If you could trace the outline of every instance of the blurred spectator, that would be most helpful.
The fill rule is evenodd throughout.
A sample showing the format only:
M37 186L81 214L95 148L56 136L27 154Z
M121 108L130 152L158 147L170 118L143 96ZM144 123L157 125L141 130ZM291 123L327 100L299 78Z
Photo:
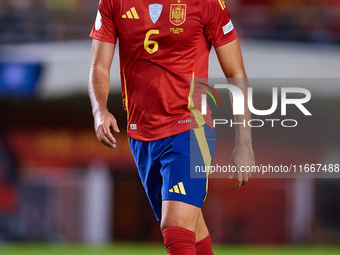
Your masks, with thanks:
M339 43L340 31L340 1L334 0L245 0L240 0L240 6L237 18L242 28L246 31L241 31L242 35L259 39L284 40L312 42L315 43Z
M327 23L328 30L331 35L332 39L332 42L339 44L340 44L340 1L338 0L319 0L319 8L325 11L325 15L324 18L326 25Z
M225 0L236 24L240 35L247 38L281 40L288 40L318 43L340 43L340 0ZM97 6L99 1L85 0L0 0L0 43L65 40L88 39L88 33L93 24Z
M8 41L8 42L15 41L19 41L24 39L22 38L24 29L23 26L23 20L18 14L12 0L2 0L0 8L0 31L1 37Z
M1 0L0 17L0 26L1 42L23 42L38 41L45 40L47 32L46 21L47 15L44 0Z
M3 127L0 122L0 182L6 185L15 186L17 185L18 177L18 167L17 158L9 142L7 133Z
M3 128L0 125L0 241L18 240L19 236L16 225L17 225L18 195L18 162L16 157L8 141L8 138Z
M324 11L318 4L318 0L301 0L297 1L291 0L276 0L272 2L273 19L275 24L273 34L275 39L306 41L320 43L331 43L331 36L325 25L325 21L326 19Z

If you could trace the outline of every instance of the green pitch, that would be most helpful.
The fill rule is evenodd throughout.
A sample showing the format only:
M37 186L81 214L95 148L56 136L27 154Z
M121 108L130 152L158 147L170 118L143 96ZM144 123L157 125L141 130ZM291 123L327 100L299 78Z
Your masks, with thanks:
M92 254L99 255L111 255L115 254L130 255L166 255L165 249L162 244L132 244L128 243L124 244L120 243L102 247L93 247L82 245L53 245L21 244L0 244L0 255L63 255L67 254L74 255L88 255ZM215 255L275 255L336 255L340 254L340 246L220 246L214 245L214 251Z

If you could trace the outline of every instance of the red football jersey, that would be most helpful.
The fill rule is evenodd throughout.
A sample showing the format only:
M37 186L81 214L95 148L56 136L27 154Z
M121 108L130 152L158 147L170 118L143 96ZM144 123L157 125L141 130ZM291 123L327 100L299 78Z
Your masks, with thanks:
M197 111L193 112L195 105L191 98L193 91L190 87L192 78L208 78L208 58L211 46L218 47L235 40L237 36L225 4L223 0L163 0L158 2L154 0L100 0L98 14L90 36L95 39L115 44L119 37L119 46L121 81L123 103L128 115L128 135L132 138L143 141L154 141L186 131L190 129L190 110L191 116L199 118ZM202 125L202 121L197 121L198 125Z

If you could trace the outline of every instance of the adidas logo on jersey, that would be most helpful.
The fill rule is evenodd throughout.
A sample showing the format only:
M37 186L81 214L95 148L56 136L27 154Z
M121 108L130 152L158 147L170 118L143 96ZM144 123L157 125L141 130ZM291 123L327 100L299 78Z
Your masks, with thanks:
M122 15L122 18L137 19L139 19L139 17L135 8L136 7L132 7L129 11L126 12L126 14Z
M178 185L174 185L173 188L169 189L169 192L172 193L179 193L183 195L186 195L186 192L184 187L183 182L179 182Z

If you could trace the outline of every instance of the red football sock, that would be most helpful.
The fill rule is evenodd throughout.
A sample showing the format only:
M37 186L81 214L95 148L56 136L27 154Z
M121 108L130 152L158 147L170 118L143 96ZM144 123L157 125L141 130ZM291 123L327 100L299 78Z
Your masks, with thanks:
M189 230L179 227L166 227L162 232L164 240L164 242L167 252L168 255L196 255L195 238L195 233Z
M196 249L197 255L214 255L212 251L211 240L210 235L207 236L207 237L200 241L196 243Z

